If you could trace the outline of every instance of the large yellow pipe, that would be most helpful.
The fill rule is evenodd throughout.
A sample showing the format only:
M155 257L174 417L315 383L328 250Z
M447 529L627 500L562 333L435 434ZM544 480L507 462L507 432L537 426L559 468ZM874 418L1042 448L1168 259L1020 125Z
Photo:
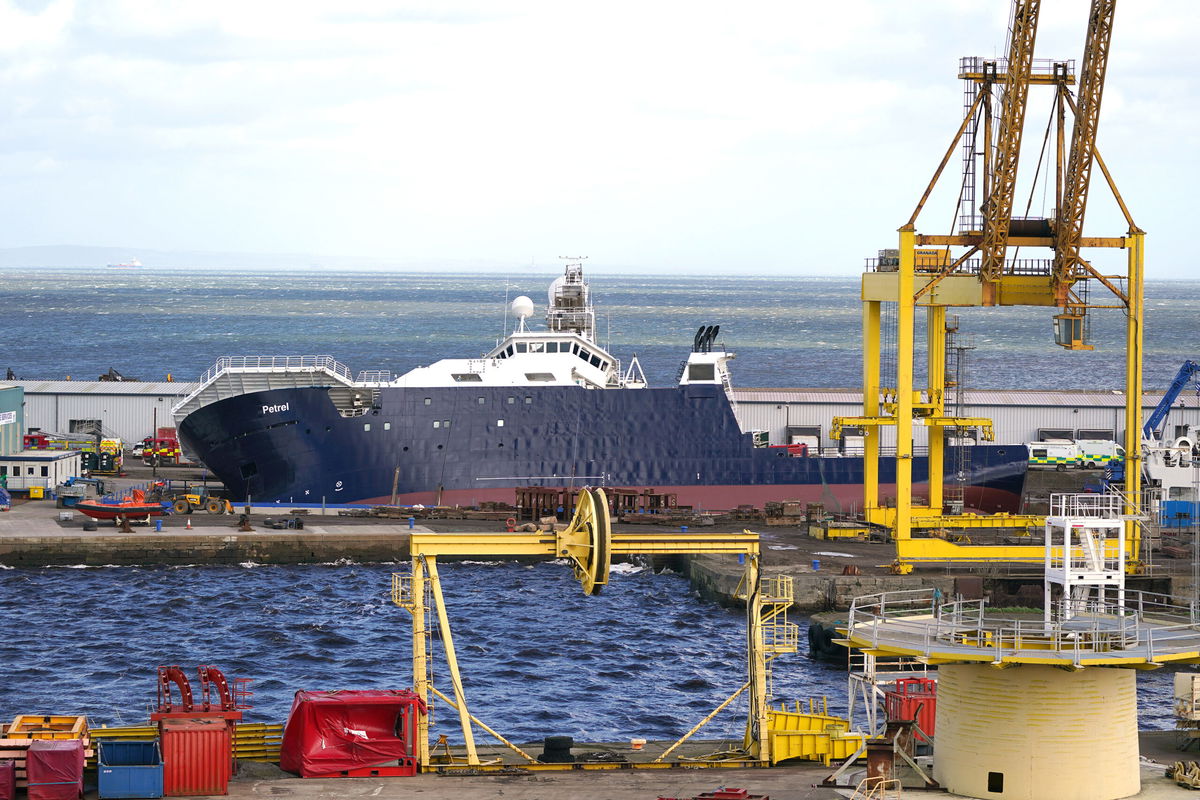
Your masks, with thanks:
M931 415L937 417L944 416L945 366L946 331L945 326L946 306L928 306L926 315L927 329L927 391L929 401L935 404ZM943 476L945 429L938 425L927 428L928 440L928 463L929 507L936 512L940 512L943 506Z
M911 226L906 226L899 231L899 266L897 300L897 330L896 341L897 363L896 432L896 510L895 537L898 542L909 539L911 532L912 485L913 377L914 314L915 310L914 289L915 231Z
M429 691L425 619L426 612L425 597L424 557L413 557L411 586L412 616L413 684L415 693L419 696L426 710L420 713L418 718L417 755L418 763L423 766L429 764Z
M1144 262L1144 232L1136 230L1131 232L1128 241L1128 307L1127 328L1125 442L1126 464L1125 473L1126 497L1130 502L1126 508L1126 515L1134 515L1140 512L1134 505L1140 501L1141 471L1142 396L1143 392L1142 377ZM1125 523L1126 557L1127 568L1131 571L1140 571L1140 530L1136 520L1127 519Z
M476 750L471 723L471 717L467 705L464 690L458 665L450 626L441 589L435 558L431 557L426 561L439 622L439 631L446 657L464 739L469 765L476 765L480 763Z
M881 301L863 301L863 416L869 418L878 417L880 408L880 339ZM879 479L878 466L882 427L876 426L865 430L863 483L864 487L864 514L870 520L872 511L879 506Z

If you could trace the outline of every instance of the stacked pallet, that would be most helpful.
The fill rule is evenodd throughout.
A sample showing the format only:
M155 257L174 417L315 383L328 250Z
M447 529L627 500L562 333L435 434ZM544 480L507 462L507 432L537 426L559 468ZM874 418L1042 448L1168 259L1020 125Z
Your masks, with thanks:
M18 788L28 788L26 765L28 748L37 740L65 740L78 739L82 740L86 758L95 758L85 716L62 716L18 715L10 725L0 725L0 760L13 760L16 765L16 784Z

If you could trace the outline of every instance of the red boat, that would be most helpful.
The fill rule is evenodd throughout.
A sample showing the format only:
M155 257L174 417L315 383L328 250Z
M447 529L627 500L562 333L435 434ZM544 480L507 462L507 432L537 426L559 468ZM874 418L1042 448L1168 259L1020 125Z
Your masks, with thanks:
M143 490L134 490L131 494L118 501L111 501L100 498L93 500L81 500L73 507L87 516L100 520L111 520L121 517L128 519L138 519L165 515L169 513L171 503L146 501Z

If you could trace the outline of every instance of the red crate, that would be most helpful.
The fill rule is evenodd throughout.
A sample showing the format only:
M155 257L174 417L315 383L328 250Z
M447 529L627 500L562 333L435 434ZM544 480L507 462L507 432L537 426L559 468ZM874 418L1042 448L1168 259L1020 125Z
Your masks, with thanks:
M910 721L915 719L924 734L931 738L935 735L936 701L936 680L928 678L903 678L896 681L895 688L885 692L885 710L888 721ZM927 739L918 736L923 742Z

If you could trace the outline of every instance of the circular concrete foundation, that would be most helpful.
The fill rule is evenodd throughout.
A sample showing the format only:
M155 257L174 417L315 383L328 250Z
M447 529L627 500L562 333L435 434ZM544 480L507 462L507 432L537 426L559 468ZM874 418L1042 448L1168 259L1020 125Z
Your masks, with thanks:
M1136 710L1135 670L1092 666L1076 672L1037 664L1001 668L973 665L943 665L938 671L934 778L950 792L980 798L1003 798L1007 800L1114 800L1139 793L1140 784Z

